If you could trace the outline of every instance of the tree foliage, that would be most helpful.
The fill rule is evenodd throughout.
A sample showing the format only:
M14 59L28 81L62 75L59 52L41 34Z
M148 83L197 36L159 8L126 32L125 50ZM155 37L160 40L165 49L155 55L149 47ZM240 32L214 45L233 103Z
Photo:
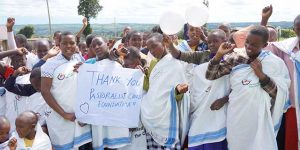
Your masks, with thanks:
M79 4L77 8L78 8L78 14L83 16L87 18L88 24L83 33L86 36L92 33L92 30L90 26L90 22L89 22L93 17L93 19L97 17L98 13L101 11L103 7L99 4L99 0L79 0Z
M26 36L26 38L31 38L31 37L34 33L34 27L32 26L26 26L22 28L21 28L18 33L18 34L22 34Z
M286 38L295 37L296 36L295 32L291 29L281 29L281 36L282 38Z

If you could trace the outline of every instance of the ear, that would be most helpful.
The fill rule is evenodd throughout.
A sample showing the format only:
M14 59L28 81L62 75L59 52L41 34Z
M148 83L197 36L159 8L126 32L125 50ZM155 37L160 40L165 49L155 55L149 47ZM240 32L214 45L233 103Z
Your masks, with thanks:
M292 29L293 29L294 32L296 32L295 28L295 24Z
M266 42L263 46L264 49L268 44L268 42Z
M36 128L36 124L35 123L31 125L34 130Z

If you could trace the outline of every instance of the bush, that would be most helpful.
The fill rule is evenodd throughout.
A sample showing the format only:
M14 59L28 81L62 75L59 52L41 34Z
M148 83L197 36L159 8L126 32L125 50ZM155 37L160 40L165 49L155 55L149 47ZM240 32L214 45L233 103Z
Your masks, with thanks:
M34 27L32 26L27 26L23 27L23 28L19 30L18 34L22 34L26 36L27 38L31 38L31 37L34 33Z
M281 36L282 38L286 38L295 37L296 36L295 32L291 29L281 29Z

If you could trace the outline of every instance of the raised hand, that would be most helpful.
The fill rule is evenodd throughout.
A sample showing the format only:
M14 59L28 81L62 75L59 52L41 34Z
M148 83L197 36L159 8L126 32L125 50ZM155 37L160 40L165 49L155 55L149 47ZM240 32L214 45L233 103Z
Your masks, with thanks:
M28 68L24 66L23 66L21 67L20 67L16 70L15 71L13 74L13 76L23 75L29 73L31 70Z
M12 32L14 24L15 24L15 18L10 17L8 18L7 19L7 24L6 22L7 32Z
M174 40L175 39L170 36L165 34L164 34L163 35L163 40L166 45L170 47L172 44L173 46Z
M116 51L119 56L125 57L128 53L129 52L125 47L123 43L121 44L119 44L117 49L116 50Z
M85 28L88 24L87 18L85 16L82 21L83 22L83 26L85 26Z
M176 87L176 89L180 95L181 94L186 93L188 90L188 85L186 84L178 84Z
M8 146L10 150L16 150L17 144L17 139L15 138L13 138L9 140Z
M26 48L22 47L20 48L15 49L17 50L17 54L20 55L25 55L29 52L28 51Z
M50 58L55 56L60 52L60 48L56 46L55 46L49 50L47 54L49 57Z
M253 70L255 74L260 80L264 80L266 77L267 76L263 73L262 69L262 65L259 59L257 58L253 61L252 61L250 65Z
M220 59L221 58L226 54L233 52L233 49L237 46L234 44L232 44L228 42L225 42L221 44L217 52L216 57L217 55Z
M270 18L271 14L272 16L273 9L272 5L268 6L267 6L263 8L262 13L262 18L266 18L266 19Z
M74 67L73 71L78 73L78 71L79 67L84 63L80 62L78 63L77 64L72 67Z

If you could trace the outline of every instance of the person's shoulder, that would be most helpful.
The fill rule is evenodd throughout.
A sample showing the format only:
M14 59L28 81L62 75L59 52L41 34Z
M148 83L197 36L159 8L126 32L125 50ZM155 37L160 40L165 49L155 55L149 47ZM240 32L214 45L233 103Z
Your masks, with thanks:
M274 68L285 66L286 66L284 62L281 58L274 54L270 51L263 50L260 55L261 56L259 56L262 61L265 65L269 65L273 67Z
M60 53L55 56L51 58L47 59L46 63L49 63L58 62L65 59L61 53Z
M93 64L96 63L96 58L90 58L86 60L85 63L89 64Z
M41 71L43 72L54 71L55 69L56 68L65 62L65 58L60 54L58 54L58 55L51 58L46 61L44 65L41 66Z
M284 61L279 57L270 51L263 50L262 52L265 53L263 54L270 58L270 61L274 61L273 60L276 62L280 62L284 63Z
M72 60L75 60L80 62L84 62L85 60L83 56L80 55L82 54L76 53L72 56Z

